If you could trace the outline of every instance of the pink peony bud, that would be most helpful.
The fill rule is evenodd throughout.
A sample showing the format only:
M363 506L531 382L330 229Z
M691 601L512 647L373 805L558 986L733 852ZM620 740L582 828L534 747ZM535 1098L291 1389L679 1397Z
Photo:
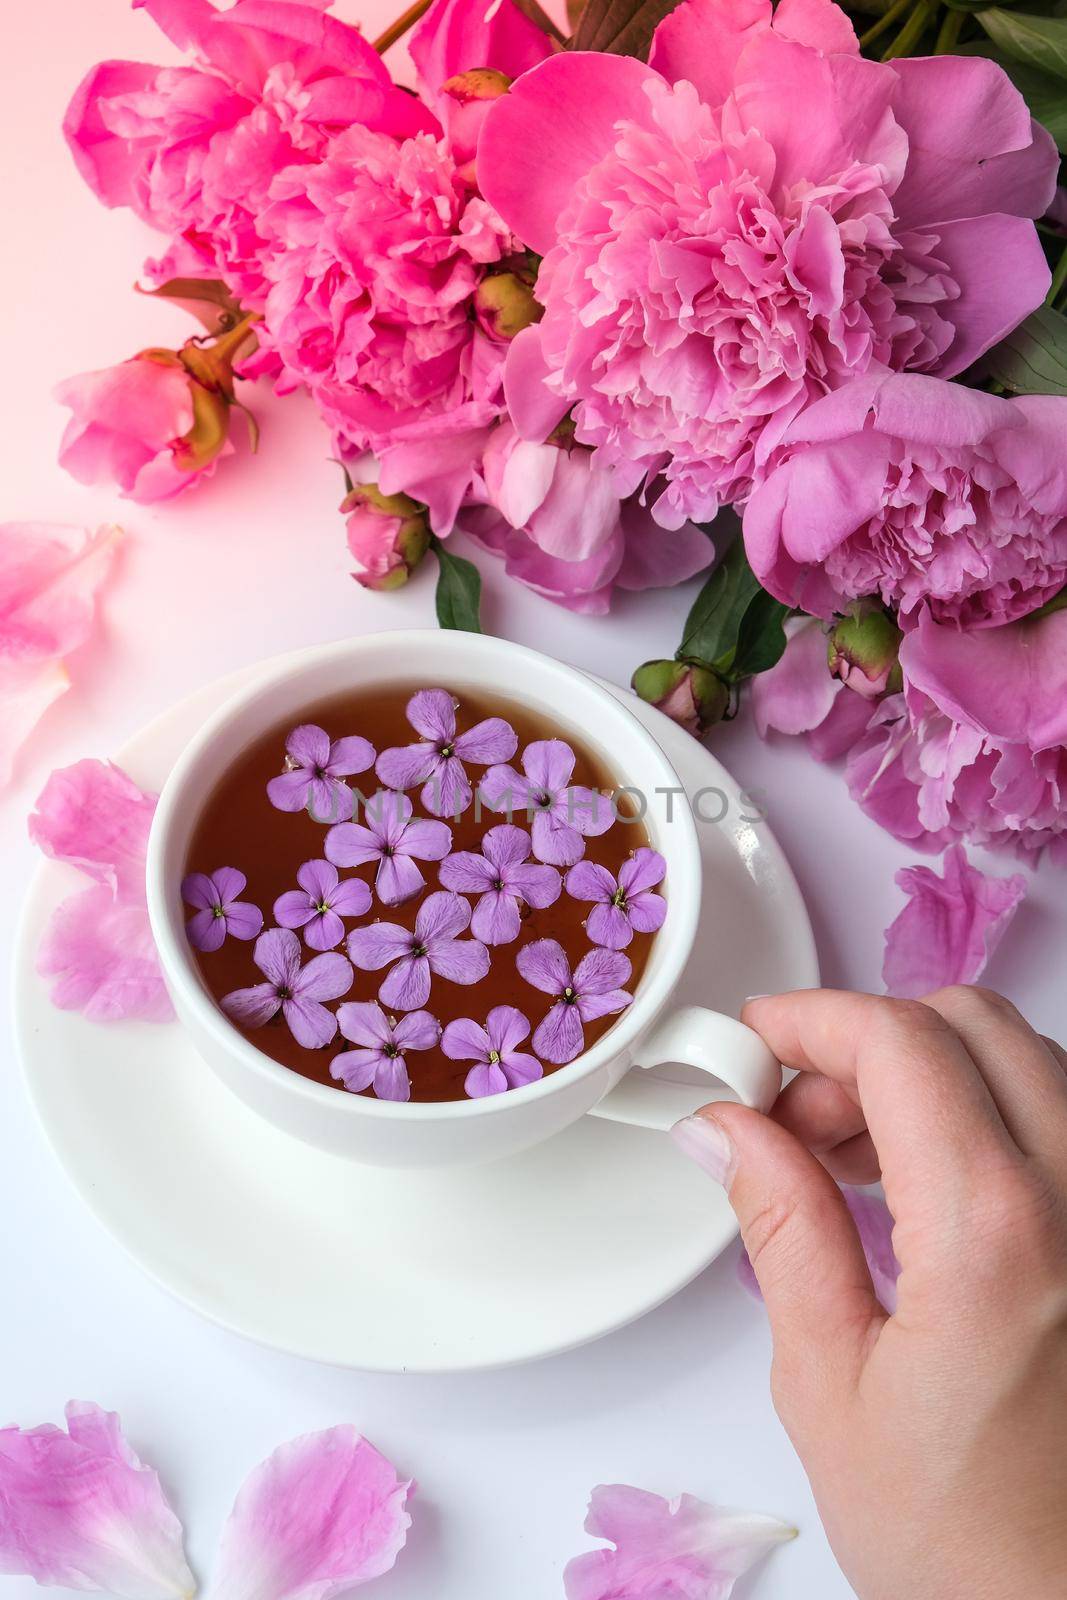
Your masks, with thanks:
M898 692L902 687L902 675L898 659L901 631L885 610L875 604L860 601L853 605L847 614L840 619L829 635L828 660L830 672L863 698L874 699L886 692Z
M113 367L72 377L57 387L55 397L73 413L64 433L59 452L60 464L82 483L92 484L111 479L126 497L146 504L172 497L211 473L218 459L234 452L229 437L229 410L234 401L232 361L249 339L249 318L210 345L191 340L179 351L161 348L145 350Z
M392 590L403 585L424 557L429 546L430 534L424 507L403 493L384 495L375 483L356 485L346 496L339 509L347 515L347 535L350 551L360 567L353 575L362 586L374 590Z
M445 114L450 145L457 164L473 163L482 125L491 105L509 89L512 80L502 72L490 67L477 67L459 73L444 82L441 93L449 98ZM470 178L474 181L472 168Z
M655 660L644 663L632 676L632 687L639 697L654 706L696 737L701 737L724 718L729 708L730 696L728 687L718 675L706 667L674 660Z
M544 310L536 300L531 286L517 272L506 271L486 275L478 285L474 297L475 315L480 326L489 337L500 342L510 341L525 328L540 320Z

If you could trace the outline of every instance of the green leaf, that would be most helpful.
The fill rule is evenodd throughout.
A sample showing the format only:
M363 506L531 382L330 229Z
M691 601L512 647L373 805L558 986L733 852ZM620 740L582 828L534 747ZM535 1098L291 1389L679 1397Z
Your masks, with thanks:
M687 619L678 653L679 659L691 658L710 665L731 657L737 645L741 623L752 600L760 591L760 585L748 564L742 539L738 536L699 593Z
M435 536L431 542L438 559L439 571L436 593L436 612L440 628L481 633L479 613L481 592L481 579L477 568L468 560L452 555Z
M1015 59L994 45L978 42L959 47L958 54L979 55L996 62L1006 73L1024 98L1033 117L1047 129L1061 151L1067 149L1067 83L1061 78Z
M1019 13L996 7L976 13L976 18L996 45L1014 60L1061 79L1067 79L1067 18Z
M767 671L781 659L786 646L784 623L792 609L761 589L750 603L741 622L733 665L733 670L737 680Z
M981 359L980 368L983 373L992 377L1010 392L1018 394L1052 394L1067 395L1067 318L1051 308L1044 307L1033 313L1017 328Z
M571 48L636 56L643 60L647 57L653 34L660 21L674 9L679 0L586 0L577 29L571 41Z

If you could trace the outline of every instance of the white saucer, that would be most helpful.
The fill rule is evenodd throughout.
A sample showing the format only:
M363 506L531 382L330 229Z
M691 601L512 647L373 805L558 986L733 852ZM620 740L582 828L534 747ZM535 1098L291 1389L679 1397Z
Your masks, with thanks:
M46 917L65 894L86 881L71 870L46 862L32 884L16 953L16 1026L30 1094L53 1149L86 1205L145 1271L191 1307L239 1334L308 1358L363 1370L442 1372L503 1366L566 1350L610 1332L657 1306L692 1280L735 1237L735 1220L722 1194L659 1133L590 1117L533 1151L493 1167L415 1175L367 1169L310 1150L260 1121L217 1082L176 1026L96 1025L52 1007L33 965ZM634 700L633 707L664 747L689 791L719 789L730 801L724 822L698 824L709 884L696 955L678 998L735 1013L746 995L817 983L817 962L809 920L792 872L766 824L751 825L734 783L715 759L662 715ZM185 740L251 673L243 671L199 692L143 730L116 758L146 788L158 790ZM701 804L710 817L723 808L710 793Z

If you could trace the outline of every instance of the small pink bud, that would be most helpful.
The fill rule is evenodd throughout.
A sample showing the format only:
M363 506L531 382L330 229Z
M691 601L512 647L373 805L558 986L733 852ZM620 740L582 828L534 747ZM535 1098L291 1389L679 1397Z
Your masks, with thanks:
M678 661L654 660L644 663L632 676L632 687L638 696L658 709L696 737L701 737L726 716L730 702L729 688L718 675L707 667Z
M479 284L474 294L474 308L478 323L489 337L500 342L508 342L524 329L540 320L544 309L535 299L532 287L520 276L514 272L506 271L487 275Z
M375 483L356 485L346 496L339 509L347 515L346 531L350 550L359 568L353 575L364 588L381 591L394 589L403 585L424 557L429 546L430 534L424 507L405 494L384 495Z
M470 182L474 183L474 159L482 125L492 104L508 90L512 80L499 70L479 66L457 74L443 84L442 93L449 98L445 113L449 142L454 158Z
M830 672L863 698L874 699L886 692L897 692L903 684L898 658L901 631L881 606L861 601L854 604L846 615L839 620L829 636L828 661Z

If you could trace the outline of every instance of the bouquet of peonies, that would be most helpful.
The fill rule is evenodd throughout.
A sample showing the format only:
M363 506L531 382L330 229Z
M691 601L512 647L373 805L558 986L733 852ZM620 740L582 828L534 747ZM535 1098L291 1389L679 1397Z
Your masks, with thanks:
M210 333L65 382L64 464L85 482L111 476L135 500L164 499L198 483L227 455L238 379L310 395L345 467L347 535L362 584L383 590L402 584L431 548L440 562L438 612L443 625L477 627L478 573L445 545L454 529L468 534L534 590L583 613L606 612L614 590L678 583L719 561L690 613L677 656L639 667L634 687L697 732L731 713L748 678L759 728L806 735L817 758L846 755L852 795L894 835L930 851L961 841L1067 855L1067 317L1067 245L1057 146L1067 140L1067 21L1049 0L1026 0L1032 11L961 0L719 0L585 0L568 39L534 0L420 0L374 44L312 0L143 0L143 7L189 59L177 68L109 60L89 72L68 109L66 135L82 174L106 205L131 207L162 236L145 272L154 292L198 307ZM417 92L395 82L382 56L407 32Z

